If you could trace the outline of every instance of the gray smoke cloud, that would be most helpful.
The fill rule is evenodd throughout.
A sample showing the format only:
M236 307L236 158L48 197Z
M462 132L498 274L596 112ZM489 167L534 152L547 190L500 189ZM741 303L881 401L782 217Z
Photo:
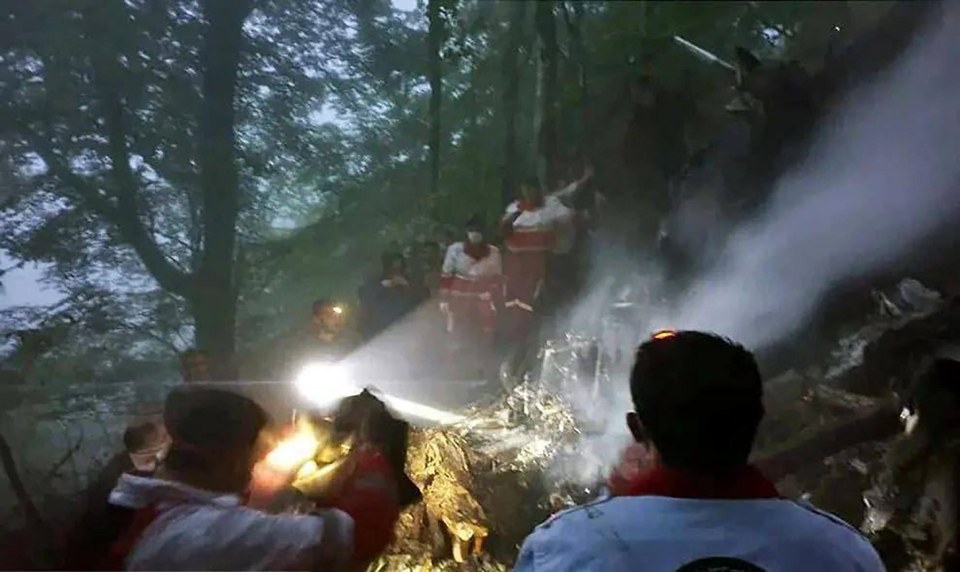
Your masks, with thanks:
M659 315L650 324L653 328L664 326L715 331L756 348L784 339L805 323L830 287L846 279L875 271L906 254L931 233L949 223L960 229L960 48L960 7L955 3L943 3L944 17L928 24L898 61L876 80L853 91L824 122L807 160L779 181L766 213L735 231L711 270L696 282L669 314Z
M591 284L567 314L569 330L599 333L605 352L629 356L640 340L659 328L697 329L718 332L757 350L789 338L810 319L829 290L837 283L880 270L916 249L923 240L948 225L960 234L960 2L943 2L944 18L928 23L901 57L881 75L851 91L821 124L805 161L779 179L767 208L754 219L734 229L726 243L711 251L719 253L690 288L673 299L661 299L664 283L656 262L631 263L627 249L599 243L592 254ZM580 470L585 475L597 471L591 464L610 465L629 438L621 414L603 410L608 423L597 435L583 437L582 449L593 454ZM629 331L613 330L602 322L616 301L630 299L636 306L637 317ZM675 213L688 236L702 235L715 221L704 220L700 202L687 213ZM628 410L627 363L621 363L611 374L613 401Z

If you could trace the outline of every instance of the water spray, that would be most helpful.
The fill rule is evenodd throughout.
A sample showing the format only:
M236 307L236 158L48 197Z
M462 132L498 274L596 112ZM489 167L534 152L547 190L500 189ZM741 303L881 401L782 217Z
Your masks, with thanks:
M716 64L734 72L738 71L736 66L730 63L716 55L700 47L677 35L673 36L675 42L690 52L696 57L707 63Z

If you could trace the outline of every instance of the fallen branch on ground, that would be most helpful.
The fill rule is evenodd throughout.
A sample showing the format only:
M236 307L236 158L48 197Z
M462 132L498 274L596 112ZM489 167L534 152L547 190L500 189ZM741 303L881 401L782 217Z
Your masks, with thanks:
M67 451L51 468L45 475L43 479L43 483L48 483L67 462L73 459L73 457L80 448L83 442L83 438L82 437L77 440L75 445L67 450Z
M778 481L813 463L821 463L824 459L844 450L864 443L886 439L898 434L901 430L899 403L894 399L890 399L856 415L820 426L810 428L800 433L797 438L781 446L769 451L761 451L753 462L772 480Z

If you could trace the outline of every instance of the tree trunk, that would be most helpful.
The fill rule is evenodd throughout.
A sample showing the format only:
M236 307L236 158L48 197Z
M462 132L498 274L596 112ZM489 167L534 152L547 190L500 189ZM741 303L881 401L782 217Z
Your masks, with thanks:
M540 42L540 60L542 68L540 91L540 122L538 138L540 159L544 176L544 184L547 189L553 190L557 183L558 145L558 110L557 98L558 48L555 17L554 13L555 1L544 1L536 2L536 10L535 14L537 31Z
M430 125L429 142L430 164L430 180L429 189L431 196L435 196L439 191L440 165L441 123L442 83L442 65L440 52L443 40L444 31L441 16L441 0L428 0L428 77L431 92L429 106Z
M518 164L517 147L517 116L519 112L519 85L520 81L519 54L522 42L524 25L527 6L526 2L514 2L512 6L508 40L502 68L504 85L503 100L503 112L505 119L505 131L503 173L501 196L501 201L504 207L513 200L513 196L517 183L517 168Z
M589 109L587 81L586 51L582 35L582 24L584 17L584 8L582 3L578 2L564 3L564 13L566 20L570 46L571 58L577 77L580 119L579 141L578 145L582 145L578 150L590 164L594 161L591 142L595 139L590 132L591 123L589 115ZM571 8L573 12L573 18L570 14Z
M195 334L198 347L209 354L214 379L227 379L235 374L234 359L237 292L235 270L236 240L240 190L235 154L235 95L243 38L242 25L252 8L252 0L207 0L202 4L207 23L204 45L201 53L203 101L200 108L198 154L203 201L203 249L192 295L189 300L195 319Z

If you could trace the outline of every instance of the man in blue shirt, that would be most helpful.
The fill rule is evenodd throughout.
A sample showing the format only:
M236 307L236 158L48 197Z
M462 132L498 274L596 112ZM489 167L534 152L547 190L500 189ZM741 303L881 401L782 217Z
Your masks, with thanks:
M885 568L871 545L858 531L833 516L779 497L773 484L747 463L763 412L761 378L752 354L742 347L712 334L689 332L660 332L639 348L629 382L634 410L627 414L627 423L636 441L647 449L646 464L625 478L614 481L614 495L556 515L534 531L524 543L515 569L521 571L607 571L702 572L720 570L731 572L881 571Z

